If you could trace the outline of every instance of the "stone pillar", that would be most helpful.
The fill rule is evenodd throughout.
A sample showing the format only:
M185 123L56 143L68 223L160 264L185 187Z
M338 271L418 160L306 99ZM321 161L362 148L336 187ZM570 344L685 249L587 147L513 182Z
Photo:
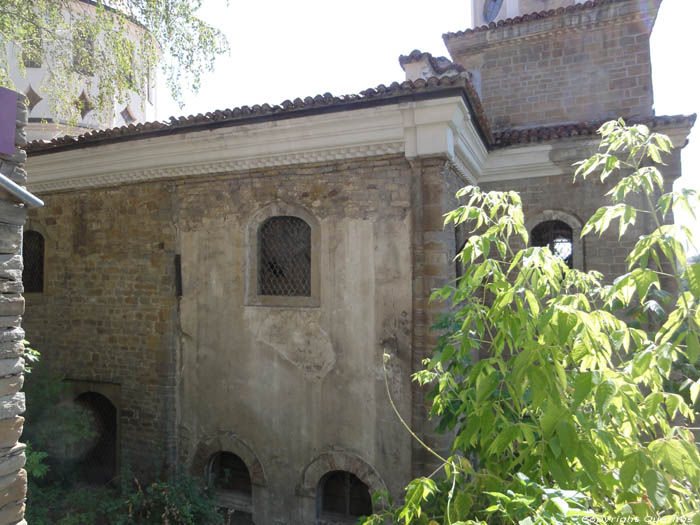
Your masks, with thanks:
M25 498L27 490L27 474L23 468L25 463L25 445L18 442L22 432L24 419L21 415L25 409L25 397L22 391L24 364L24 332L21 327L21 317L24 311L22 276L22 230L26 216L26 206L15 196L0 188L0 525L24 524ZM12 155L0 154L0 174L20 185L26 184L26 173L24 169L26 154L22 148L26 142L24 128L27 123L27 111L23 95L19 95L16 117L15 149Z

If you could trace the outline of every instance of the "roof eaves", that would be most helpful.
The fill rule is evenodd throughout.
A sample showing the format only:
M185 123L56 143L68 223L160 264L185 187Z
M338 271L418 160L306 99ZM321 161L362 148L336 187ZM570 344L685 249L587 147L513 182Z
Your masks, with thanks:
M272 106L268 104L241 107L188 116L172 117L166 122L151 122L92 131L78 136L64 136L48 141L35 141L28 144L25 149L29 155L39 155L130 140L254 123L385 105L407 100L419 100L459 95L464 96L477 121L477 127L488 147L493 146L493 138L477 94L469 80L461 76L448 76L393 83L388 86L380 85L363 91L359 94L336 97L329 93L292 101L286 100L280 104Z

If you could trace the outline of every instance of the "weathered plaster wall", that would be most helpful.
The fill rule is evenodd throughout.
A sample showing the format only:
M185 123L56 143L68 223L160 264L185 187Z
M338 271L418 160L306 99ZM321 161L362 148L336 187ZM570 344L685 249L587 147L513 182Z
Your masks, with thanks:
M18 442L23 428L24 419L21 415L25 409L25 397L21 390L24 380L24 346L22 342L24 334L21 324L24 305L22 279L22 229L26 216L26 208L4 190L0 190L0 524L26 523L24 517L27 476L23 467L25 463L25 445ZM0 155L0 172L14 182L21 185L26 184L26 173L23 168L27 156L22 147L26 143L25 126L27 122L27 110L21 96L17 106L15 153L10 156Z
M346 457L356 458L344 465L374 489L386 487L397 496L410 477L411 451L409 437L393 413L386 397L381 356L385 349L393 355L387 367L392 394L402 415L410 420L412 291L410 187L412 172L406 161L396 156L243 173L178 183L178 221L182 258L183 292L180 311L182 348L179 364L179 406L180 458L200 475L215 446L210 445L228 436L252 453L248 468L254 472L258 463L264 473L253 487L254 517L257 523L311 523L316 516L315 488L323 473L343 465ZM272 205L275 213L306 211L319 235L311 250L319 253L320 293L318 307L292 306L252 306L246 304L247 263L251 247L250 223ZM323 468L309 467L321 456Z

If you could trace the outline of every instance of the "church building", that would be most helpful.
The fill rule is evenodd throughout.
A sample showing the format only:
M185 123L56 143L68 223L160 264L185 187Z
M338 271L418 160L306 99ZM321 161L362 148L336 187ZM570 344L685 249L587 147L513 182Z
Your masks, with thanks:
M597 150L596 130L603 121L620 117L669 135L677 148L664 169L669 187L680 174L680 154L696 116L659 116L654 113L649 39L661 0L473 0L473 28L443 35L449 59L416 50L400 57L406 80L341 97L328 94L96 131L28 145L29 189L46 203L30 213L24 237L25 327L29 338L49 365L65 376L73 400L94 411L101 432L83 461L94 479L111 480L126 461L142 474L158 463L212 480L220 499L240 523L276 524L347 523L375 509L369 496L380 489L399 499L409 479L433 471L433 462L402 426L387 399L383 353L391 354L386 366L388 388L399 412L421 438L441 451L445 444L427 418L424 391L410 380L434 347L437 335L429 326L445 306L428 300L432 290L456 279L460 270L453 259L464 241L463 232L443 226L444 214L457 206L455 191L469 183L490 190L520 191L533 243L556 246L572 267L613 275L623 273L625 256L638 237L652 228L642 220L619 241L615 234L579 239L583 224L601 204L612 182L574 180L572 164Z

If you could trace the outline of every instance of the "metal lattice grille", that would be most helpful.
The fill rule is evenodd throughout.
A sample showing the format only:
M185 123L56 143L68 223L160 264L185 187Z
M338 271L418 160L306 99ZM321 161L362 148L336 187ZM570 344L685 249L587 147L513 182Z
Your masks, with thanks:
M261 225L258 234L258 295L287 296L311 296L311 230L309 225L300 218L289 216L280 216L270 218Z
M573 268L573 234L572 229L562 221L552 220L538 224L532 231L532 245L536 247L548 247L552 253L563 259L569 268Z
M22 249L23 261L23 269L22 278L25 292L30 293L42 292L44 283L44 239L42 235L35 231L28 230L24 232Z

